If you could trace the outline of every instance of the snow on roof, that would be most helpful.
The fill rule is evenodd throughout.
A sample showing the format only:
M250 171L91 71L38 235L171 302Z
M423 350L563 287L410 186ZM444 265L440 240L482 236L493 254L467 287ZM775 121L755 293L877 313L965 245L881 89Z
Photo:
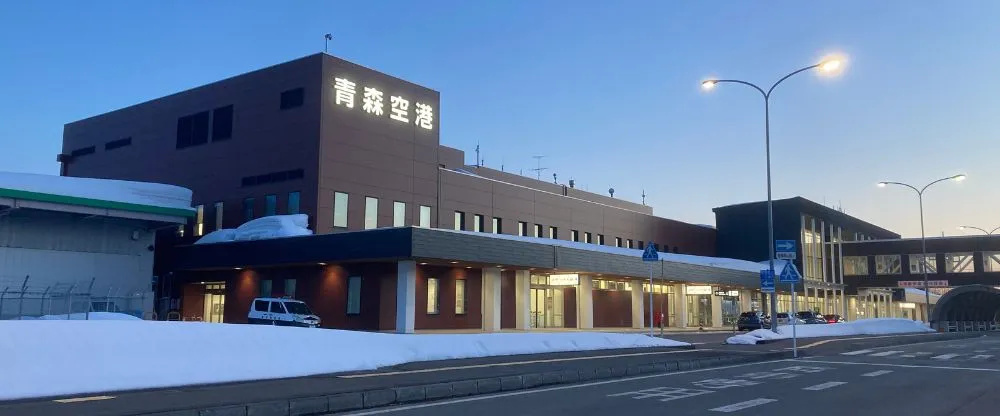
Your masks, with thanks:
M191 206L192 191L182 187L164 184L103 179L71 177L26 173L0 172L0 197L72 205L185 217L194 216L194 210Z
M908 294L918 295L922 297L927 295L924 294L927 293L923 290L918 289L914 288L904 288L905 292ZM941 296L933 293L930 293L930 297L933 298L938 298Z
M442 229L435 229L440 231L506 240L519 241L584 250L642 258L643 250L618 247L607 246L590 243L544 238L465 231ZM756 273L763 269L761 265L754 262L736 259L660 252L658 257L663 261L704 266Z

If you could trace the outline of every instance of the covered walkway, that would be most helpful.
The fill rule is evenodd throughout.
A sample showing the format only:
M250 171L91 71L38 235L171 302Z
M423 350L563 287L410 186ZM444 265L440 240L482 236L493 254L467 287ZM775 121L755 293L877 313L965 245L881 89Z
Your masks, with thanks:
M1000 312L1000 290L988 285L967 285L954 288L941 297L933 309L931 316L931 324L939 330L949 332L956 331L974 331L995 330Z

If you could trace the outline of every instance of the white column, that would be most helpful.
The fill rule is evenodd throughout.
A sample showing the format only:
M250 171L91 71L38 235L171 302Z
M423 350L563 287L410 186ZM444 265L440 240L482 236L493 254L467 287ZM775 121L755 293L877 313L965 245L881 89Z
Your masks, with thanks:
M887 303L888 315L888 316L893 318L897 317L894 308L893 309L892 295L890 294L886 296Z
M722 297L712 294L710 299L712 315L712 319L711 326L717 328L723 326L722 313Z
M530 329L530 271L526 270L517 270L515 280L515 329L524 330Z
M675 295L676 299L675 303L676 327L681 328L686 328L688 320L688 307L686 285L684 284L675 284Z
M633 328L644 328L644 309L643 307L644 303L643 282L640 280L632 280L631 285L632 290L631 293L632 325Z
M739 290L740 298L740 308L741 312L747 311L751 311L751 300L752 290Z
M413 261L399 261L397 265L397 283L396 306L396 322L395 327L397 333L413 333L415 321L415 303L416 263Z
M588 275L579 275L579 284L577 288L577 297L578 317L577 322L580 329L593 329L593 284L592 277Z
M498 268L484 267L482 271L482 327L484 331L492 332L501 330L501 272Z

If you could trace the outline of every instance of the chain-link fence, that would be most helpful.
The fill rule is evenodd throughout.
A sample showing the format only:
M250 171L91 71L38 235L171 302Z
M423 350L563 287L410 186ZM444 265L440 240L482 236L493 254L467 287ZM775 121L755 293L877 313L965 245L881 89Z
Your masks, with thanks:
M131 315L144 319L155 319L155 313L151 312L152 293L145 287L110 287L98 289L95 285L98 279L94 278L71 281L33 280L29 275L21 279L0 279L0 320L23 319L90 319L90 312L113 312Z

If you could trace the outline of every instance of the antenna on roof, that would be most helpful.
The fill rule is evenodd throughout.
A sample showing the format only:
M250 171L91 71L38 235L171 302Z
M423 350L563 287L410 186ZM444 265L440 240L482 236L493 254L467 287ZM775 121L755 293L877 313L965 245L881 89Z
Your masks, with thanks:
M553 173L553 179L555 184L558 184L557 175L556 173Z
M332 35L331 33L327 33L324 35L325 41L324 53L328 53L328 45L329 41L333 39Z
M641 194L642 199L642 203L645 207L646 203L645 202L646 195L643 188L642 192L642 196Z
M530 169L536 172L536 179L540 181L541 172L548 169L547 167L542 167L541 164L541 160L546 156L542 155L537 155L532 157L537 161L537 167L533 169Z
M481 168L482 164L480 157L480 146L477 142L477 145L475 149L476 155L476 166Z
M615 189L612 187L613 188L609 188L608 192L609 192L611 198L615 197L614 196Z

